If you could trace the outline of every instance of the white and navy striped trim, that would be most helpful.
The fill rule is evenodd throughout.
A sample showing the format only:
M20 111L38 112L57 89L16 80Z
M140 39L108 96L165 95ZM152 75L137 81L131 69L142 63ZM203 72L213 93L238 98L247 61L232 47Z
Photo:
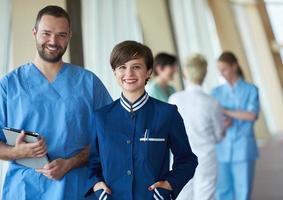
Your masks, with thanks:
M155 187L154 192L154 199L159 200L164 200L164 198Z
M156 196L155 192L153 196L155 200L161 200Z
M138 110L139 109L144 105L145 105L145 104L149 98L149 95L145 92L143 96L138 99L135 103L131 104L128 101L123 95L121 96L120 101L121 105L129 112L133 112Z
M99 200L106 200L107 199L107 195L105 189L101 194L99 198Z

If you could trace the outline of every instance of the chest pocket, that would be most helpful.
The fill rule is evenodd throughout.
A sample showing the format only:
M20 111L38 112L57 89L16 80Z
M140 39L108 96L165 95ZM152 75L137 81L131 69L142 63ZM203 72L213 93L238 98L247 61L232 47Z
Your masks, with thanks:
M147 162L155 169L154 164L157 163L161 163L168 148L168 135L165 130L159 129L161 130L156 129L154 130L146 129L144 133L140 134L139 141L139 142L142 147L145 160Z

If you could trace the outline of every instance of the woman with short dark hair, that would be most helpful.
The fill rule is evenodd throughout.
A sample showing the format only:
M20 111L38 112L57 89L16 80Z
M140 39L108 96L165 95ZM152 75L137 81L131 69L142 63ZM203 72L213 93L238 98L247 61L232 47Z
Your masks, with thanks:
M115 76L122 89L121 97L109 105L104 107L96 112L94 118L94 125L95 131L94 136L91 142L91 152L89 164L89 179L86 187L87 191L86 196L90 195L94 195L99 199L128 200L143 200L162 199L167 200L176 198L183 187L193 176L197 165L197 157L192 153L183 122L181 117L177 110L176 106L161 102L150 97L145 91L145 85L151 74L153 61L151 50L146 46L134 41L125 41L115 46L111 54L110 62ZM174 158L173 169L169 171L169 148L173 152Z

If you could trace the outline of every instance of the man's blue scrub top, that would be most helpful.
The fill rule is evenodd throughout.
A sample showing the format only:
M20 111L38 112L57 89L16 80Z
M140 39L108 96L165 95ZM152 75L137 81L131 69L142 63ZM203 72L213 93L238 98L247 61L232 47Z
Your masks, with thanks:
M111 98L101 81L92 73L78 66L65 63L58 73L54 81L50 82L45 78L34 64L30 63L21 66L4 77L0 83L0 140L4 142L6 141L2 131L2 127L9 127L26 130L39 132L45 138L48 148L48 154L52 160L59 158L69 158L80 152L89 142L93 123L90 119L93 114L94 110L111 102ZM57 181L51 180L32 169L21 166L12 161L6 175L3 191L3 200L17 200L21 199L32 200L71 200L83 199L84 184L87 178L86 167L82 167L72 170L65 175L62 179Z

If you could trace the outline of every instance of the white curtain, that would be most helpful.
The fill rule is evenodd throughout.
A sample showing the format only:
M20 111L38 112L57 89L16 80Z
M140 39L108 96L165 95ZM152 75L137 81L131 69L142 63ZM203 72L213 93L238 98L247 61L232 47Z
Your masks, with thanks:
M10 14L11 4L10 0L0 0L0 45L0 76L1 78L6 74L9 67L9 57L10 33L10 22L11 22L10 18L11 18ZM7 168L7 162L4 162L0 160L0 198L1 200L3 182Z
M117 84L109 63L111 51L115 44L124 40L134 40L142 42L142 33L138 19L135 0L94 0L83 0L82 5L83 38L85 68L97 73L95 74L103 81L114 100L115 99L120 96L121 91Z
M216 27L213 16L208 4L207 0L170 0L170 7L172 15L173 24L176 36L178 51L183 67L189 54L194 53L200 53L204 55L208 61L208 73L204 83L204 87L207 92L213 87L217 85L221 79L218 71L216 67L216 58L220 55L221 51L220 44L217 34Z
M0 49L0 77L2 77L7 73L9 66L9 55L10 37L11 33L10 32L10 28L11 28L10 24L11 20L10 21L11 15L10 17L11 4L10 0L0 0L0 44L1 42Z

